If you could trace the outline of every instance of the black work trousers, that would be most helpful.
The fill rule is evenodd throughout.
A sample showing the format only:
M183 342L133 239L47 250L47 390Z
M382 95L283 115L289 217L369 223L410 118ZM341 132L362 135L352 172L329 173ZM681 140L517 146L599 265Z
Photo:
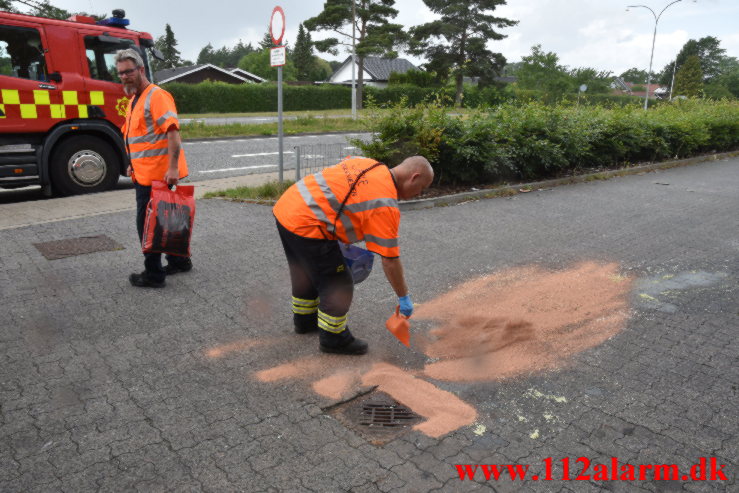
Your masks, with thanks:
M319 299L318 310L333 317L342 317L348 313L353 297L353 280L340 249L336 240L305 238L294 234L277 222L277 227L285 252L289 267L293 297L309 300Z
M145 186L135 183L136 199L137 206L136 221L138 235L140 244L142 241L147 209L151 194L151 186ZM145 275L156 282L161 282L167 277L161 261L161 253L145 253L144 257ZM188 264L189 258L169 255L165 255L168 262L174 265Z

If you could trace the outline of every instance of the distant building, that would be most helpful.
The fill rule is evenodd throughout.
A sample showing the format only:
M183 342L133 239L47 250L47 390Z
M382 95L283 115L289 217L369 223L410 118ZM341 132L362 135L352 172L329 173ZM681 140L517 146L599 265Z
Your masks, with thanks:
M364 62L364 75L363 80L365 85L379 87L387 87L390 74L394 72L399 73L404 73L411 70L420 70L406 59L399 58L391 59L376 57L365 57ZM350 55L345 61L326 82L333 84L351 85L352 77L352 64ZM355 76L357 80L359 79L358 64L355 70Z
M154 75L154 82L160 85L172 82L195 84L206 81L218 81L233 84L256 83L264 82L264 79L241 69L226 69L210 64L201 64L199 65L185 66L172 69L166 69L158 71Z
M611 85L614 94L619 95L627 95L644 98L648 90L650 99L664 99L669 97L669 89L664 87L659 84L649 84L648 88L646 84L637 84L623 81L620 77L614 79ZM634 92L634 88L641 89Z

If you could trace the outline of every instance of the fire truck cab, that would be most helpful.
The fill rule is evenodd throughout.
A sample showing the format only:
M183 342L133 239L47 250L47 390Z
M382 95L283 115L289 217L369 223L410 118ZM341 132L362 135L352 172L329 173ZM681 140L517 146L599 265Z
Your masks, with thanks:
M128 101L118 77L113 58L118 49L135 48L142 55L147 75L151 79L146 49L156 52L151 34L127 30L128 21L123 10L115 10L111 18L100 21L84 16L74 16L65 21L4 12L0 12L0 188L13 188L34 184L41 185L45 194L69 195L102 191L112 188L126 171L128 160L120 128L123 124Z

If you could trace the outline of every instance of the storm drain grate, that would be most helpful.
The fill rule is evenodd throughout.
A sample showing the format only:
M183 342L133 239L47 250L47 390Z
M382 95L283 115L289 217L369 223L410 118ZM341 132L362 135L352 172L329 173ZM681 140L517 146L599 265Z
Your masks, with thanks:
M389 428L402 427L414 421L416 417L412 411L400 405L391 405L368 403L363 406L359 425L371 427L376 426Z
M105 235L98 235L100 236L83 237L52 241L40 243L34 243L34 245L47 260L54 260L74 256L103 251L111 251L122 250L123 246L113 240Z
M372 392L334 408L333 414L344 425L356 432L375 445L383 445L397 438L411 429L413 425L421 421L421 417L408 408L397 402L390 396L382 392Z

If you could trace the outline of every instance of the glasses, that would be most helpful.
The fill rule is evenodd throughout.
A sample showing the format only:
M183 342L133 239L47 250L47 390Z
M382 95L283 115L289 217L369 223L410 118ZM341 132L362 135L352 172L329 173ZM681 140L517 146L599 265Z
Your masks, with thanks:
M137 68L131 68L133 69L129 69L117 72L119 77L129 76L136 72Z

